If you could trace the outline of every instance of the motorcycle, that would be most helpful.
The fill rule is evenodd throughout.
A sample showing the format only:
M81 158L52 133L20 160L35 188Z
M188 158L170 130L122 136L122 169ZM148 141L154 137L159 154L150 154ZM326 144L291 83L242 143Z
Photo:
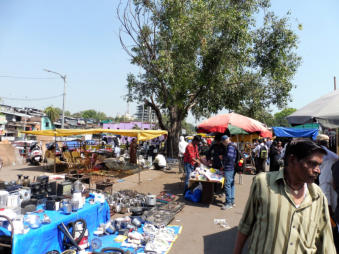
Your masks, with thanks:
M40 164L42 161L43 160L42 151L41 147L36 143L35 143L31 145L29 154L28 155L28 162L29 162L33 165L40 165Z

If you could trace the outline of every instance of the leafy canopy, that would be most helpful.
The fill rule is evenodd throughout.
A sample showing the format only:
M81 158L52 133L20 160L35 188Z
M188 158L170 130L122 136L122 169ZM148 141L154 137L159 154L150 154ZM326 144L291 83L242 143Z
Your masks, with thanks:
M282 126L286 127L290 126L287 120L286 121L286 117L295 112L297 110L294 108L287 108L283 110L274 114L274 117L276 126Z
M51 121L53 123L59 119L61 114L62 114L62 110L59 108L51 106L49 106L44 109L44 112L48 117Z
M269 11L270 0L129 0L127 4L122 3L118 9L118 13L122 27L120 37L122 45L131 58L131 62L144 70L139 75L129 74L127 78L129 92L127 96L128 100L148 103L156 112L161 126L168 128L162 121L162 112L168 114L170 119L169 126L181 121L186 117L190 110L195 117L206 116L225 108L236 110L244 108L249 111L266 109L273 104L279 107L285 106L290 98L290 92L292 88L292 79L300 62L300 58L295 53L297 46L297 37L290 26L288 17L279 18ZM263 20L257 18L264 15Z

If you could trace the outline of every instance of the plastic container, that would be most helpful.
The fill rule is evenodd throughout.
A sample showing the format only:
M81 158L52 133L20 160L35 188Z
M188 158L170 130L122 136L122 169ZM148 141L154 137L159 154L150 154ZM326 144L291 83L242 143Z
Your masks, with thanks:
M7 207L7 203L9 194L7 191L1 190L0 191L0 208L5 208Z

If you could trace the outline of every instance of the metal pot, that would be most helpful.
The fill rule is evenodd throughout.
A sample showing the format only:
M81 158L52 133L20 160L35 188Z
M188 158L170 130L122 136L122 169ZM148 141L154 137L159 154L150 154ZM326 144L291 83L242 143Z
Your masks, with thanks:
M115 204L114 207L114 209L116 213L120 213L121 211L121 205L119 204Z
M149 206L155 206L156 204L156 195L150 195L152 194L146 196L146 204Z
M133 216L139 216L143 214L143 208L141 207L133 207L135 208L131 208L131 212Z
M137 218L133 218L132 223L134 226L139 227L141 226L141 221Z
M76 193L82 193L84 191L84 187L80 180L78 180L74 182L73 187L73 192Z

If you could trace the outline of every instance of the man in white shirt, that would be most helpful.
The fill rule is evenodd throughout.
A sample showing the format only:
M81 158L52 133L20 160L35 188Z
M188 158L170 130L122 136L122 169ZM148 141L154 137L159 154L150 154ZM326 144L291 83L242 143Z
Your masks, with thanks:
M264 172L266 171L265 168L266 161L268 157L268 149L264 141L265 140L259 140L259 141L258 145L254 148L253 152L255 155L255 161L256 173Z
M179 151L178 155L179 159L179 172L184 172L183 167L183 159L186 148L186 147L188 144L185 140L183 136L180 136L179 147Z
M165 169L167 164L166 160L164 156L165 155L159 154L158 153L153 162L154 168L154 169L158 170Z
M337 204L337 194L334 189L333 186L333 182L332 171L331 169L333 164L339 159L338 155L337 155L328 149L329 140L328 136L323 134L319 134L316 139L318 144L324 149L325 149L327 153L328 154L323 157L323 162L320 167L319 185L326 197L328 201L328 204L330 209L330 213L334 212L335 209Z

